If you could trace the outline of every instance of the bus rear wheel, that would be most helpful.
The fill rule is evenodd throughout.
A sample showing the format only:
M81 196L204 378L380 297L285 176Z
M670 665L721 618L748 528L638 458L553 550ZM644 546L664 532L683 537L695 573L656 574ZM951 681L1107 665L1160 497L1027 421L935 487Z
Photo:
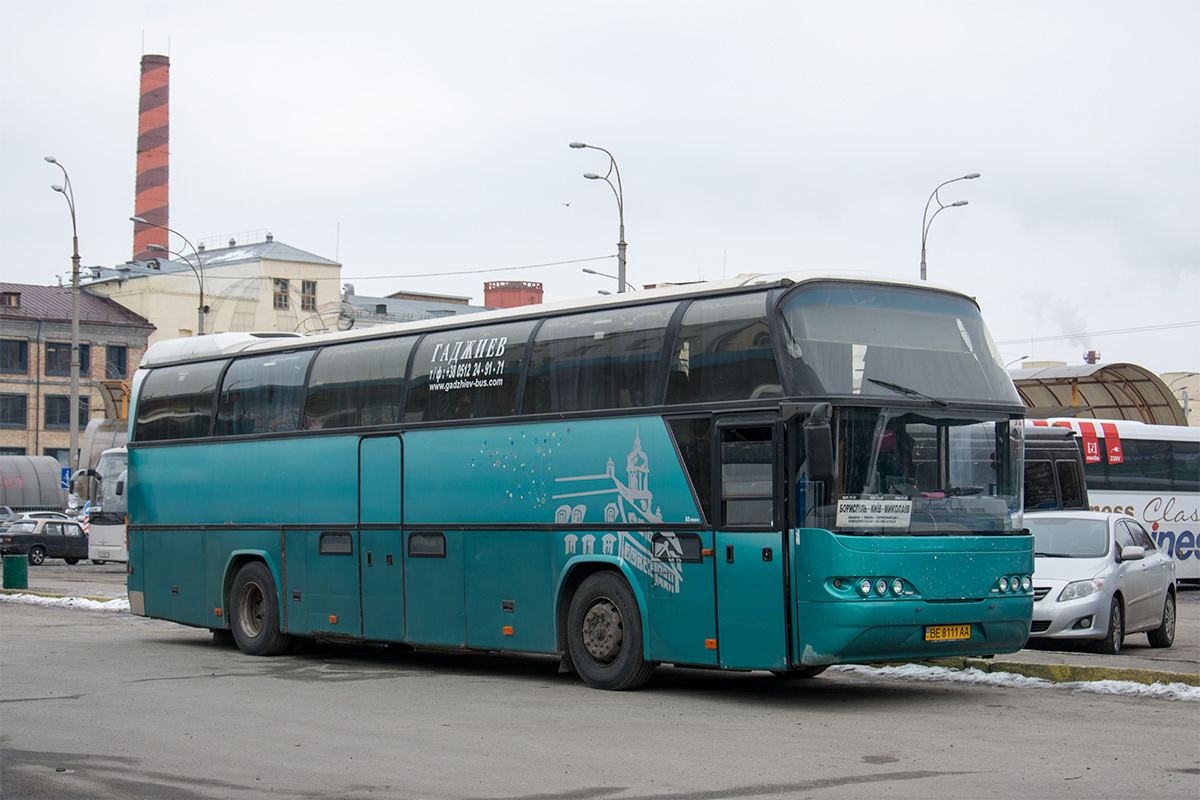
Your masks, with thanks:
M578 673L585 682L594 688L610 690L637 689L649 679L656 665L643 659L642 622L635 597L625 580L615 573L606 571L596 573L585 579L572 599L568 614L567 644L570 656Z
M287 648L291 637L281 631L279 625L279 602L274 579L264 563L255 560L241 567L234 579L229 596L230 627L235 643L246 654L260 656L270 656L280 654Z

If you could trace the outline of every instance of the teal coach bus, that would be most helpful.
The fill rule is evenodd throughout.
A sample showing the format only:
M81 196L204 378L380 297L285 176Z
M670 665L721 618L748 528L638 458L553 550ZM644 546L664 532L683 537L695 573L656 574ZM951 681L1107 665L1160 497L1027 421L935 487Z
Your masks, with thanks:
M129 462L129 597L133 613L230 633L240 649L254 655L282 654L307 638L398 643L422 648L555 654L594 688L625 689L641 686L659 663L810 677L830 665L1017 651L1026 643L1032 611L1033 546L1022 522L1023 408L972 299L948 290L887 280L795 274L676 286L582 302L535 306L308 337L223 334L158 343L149 349L134 380Z

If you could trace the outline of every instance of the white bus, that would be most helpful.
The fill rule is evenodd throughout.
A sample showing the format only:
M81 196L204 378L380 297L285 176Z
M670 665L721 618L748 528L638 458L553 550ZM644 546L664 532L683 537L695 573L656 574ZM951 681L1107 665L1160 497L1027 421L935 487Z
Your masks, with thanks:
M127 506L125 489L127 482L127 452L124 446L103 451L94 470L84 472L92 481L90 494L92 504L88 519L88 557L93 563L100 564L111 561L124 563L128 561L126 534Z
M1139 520L1154 538L1160 549L1174 557L1178 580L1200 581L1200 427L1153 425L1124 420L1052 419L1031 422L1034 426L1055 425L1075 430L1084 459L1084 469L1090 507L1094 510L1126 514Z

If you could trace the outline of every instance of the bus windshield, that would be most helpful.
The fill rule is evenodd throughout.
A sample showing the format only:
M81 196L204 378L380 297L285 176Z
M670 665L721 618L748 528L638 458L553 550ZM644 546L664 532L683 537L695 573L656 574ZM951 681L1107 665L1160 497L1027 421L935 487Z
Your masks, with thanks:
M101 457L97 466L97 472L99 476L99 488L97 493L98 503L94 505L90 516L93 522L103 522L105 517L111 517L114 523L123 523L126 513L125 485L127 476L127 453L123 450L105 452Z
M830 283L804 284L781 304L780 318L786 341L786 371L791 396L892 395L899 393L942 401L1007 402L1020 407L1021 401L1002 364L976 306L964 297L897 286Z
M826 523L837 532L884 535L930 534L1019 533L1022 528L1021 428L1005 419L993 421L931 416L927 413L891 408L842 408L837 417L838 496Z

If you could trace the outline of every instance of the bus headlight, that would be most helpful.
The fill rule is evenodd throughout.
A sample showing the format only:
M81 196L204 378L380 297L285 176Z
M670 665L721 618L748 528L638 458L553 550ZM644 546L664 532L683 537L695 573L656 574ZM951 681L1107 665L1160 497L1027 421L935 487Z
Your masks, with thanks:
M865 597L870 595L872 589L870 580L865 578L860 581L859 588L860 593Z
M892 583L892 592L898 596L903 594L903 581L897 577Z
M875 587L876 593L882 596L886 594L888 590L888 585L886 579L881 578L876 582Z
M1002 592L1008 592L1009 582L1007 577L1001 577L999 580L999 590Z

